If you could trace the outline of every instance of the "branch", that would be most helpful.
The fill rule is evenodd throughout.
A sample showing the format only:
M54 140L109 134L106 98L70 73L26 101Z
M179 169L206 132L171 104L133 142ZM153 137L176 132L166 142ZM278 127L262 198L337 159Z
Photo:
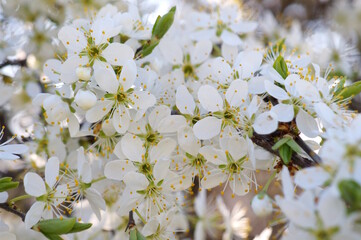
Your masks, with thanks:
M135 221L133 215L133 211L129 211L129 220L127 226L125 230L125 233L128 229L131 230L135 225Z
M296 136L295 139L296 143L304 150L309 157L318 164L322 163L322 159L305 143L301 138L302 137Z
M256 133L254 133L252 138L251 139L254 143L263 148L271 153L280 157L278 152L273 150L272 147L274 144L274 138L281 133L278 129L276 132L269 135L260 135ZM315 162L309 160L309 159L301 157L301 156L295 153L292 156L292 162L302 168L306 168L315 165Z
M23 221L25 221L25 214L15 209L15 205L14 207L9 206L8 203L0 203L0 208L5 210L6 211L7 211L14 214L15 215L19 216L22 220Z
M5 67L8 66L15 66L26 67L27 63L26 64L27 60L25 57L25 59L17 60L8 60L8 59L4 61L4 62L0 64L0 69Z

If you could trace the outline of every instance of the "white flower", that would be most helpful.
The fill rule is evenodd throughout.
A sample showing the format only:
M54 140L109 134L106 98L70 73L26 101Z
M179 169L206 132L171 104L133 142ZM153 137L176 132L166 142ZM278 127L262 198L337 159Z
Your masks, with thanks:
M75 97L75 103L84 110L87 110L93 107L96 103L97 99L95 94L90 91L79 90Z
M68 193L65 185L58 185L60 179L59 174L59 160L55 157L51 157L48 161L45 167L45 182L38 174L31 172L27 173L24 178L24 184L25 192L30 195L36 197L36 201L29 210L26 215L25 220L25 224L26 228L30 229L34 225L42 218L47 219L53 217L53 214L57 216L62 215L59 206L65 199Z
M258 194L252 199L251 206L253 211L257 216L261 217L265 217L271 214L273 210L272 201L268 195L266 194Z
M22 144L7 144L9 143L15 138L13 137L8 140L0 144L0 160L12 160L19 159L19 156L16 154L23 154L27 152L28 151L28 147L26 145ZM4 135L4 131L5 127L3 126L0 132L0 140L2 139Z

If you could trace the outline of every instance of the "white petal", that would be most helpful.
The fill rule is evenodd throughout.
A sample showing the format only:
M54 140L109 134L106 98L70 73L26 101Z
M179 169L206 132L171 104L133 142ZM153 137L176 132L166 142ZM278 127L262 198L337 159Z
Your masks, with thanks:
M122 181L124 176L129 172L134 171L136 171L136 167L133 165L131 161L127 160L116 160L107 163L104 168L104 174L108 179L119 180L117 181Z
M294 194L294 188L293 184L288 168L285 166L284 166L281 173L282 185L283 193L286 199L292 199Z
M300 227L313 229L316 225L316 217L314 213L308 208L304 205L302 203L286 199L284 199L283 201L282 199L282 203L280 206L282 211L290 221Z
M198 64L204 62L209 56L212 50L213 46L212 42L209 40L201 40L196 43L195 47L191 53L191 60L192 64Z
M157 161L154 166L153 170L153 174L155 179L155 183L159 183L158 182L165 179L169 171L170 161Z
M177 88L176 95L176 105L180 112L184 114L188 114L193 115L195 107L195 103L193 97L189 92L185 85L181 85Z
M223 110L223 102L222 98L218 92L215 88L209 85L204 85L199 88L198 93L198 98L203 108L204 108L208 111L214 112Z
M187 125L186 120L183 116L179 115L172 115L164 118L160 121L158 127L158 131L161 133L170 133L175 132L181 127Z
M124 176L123 181L125 182L126 186L136 190L142 190L146 189L149 183L149 182L146 177L142 174L137 172L130 172Z
M130 117L128 109L125 108L124 105L120 105L113 114L112 123L114 128L118 133L123 134L128 130L130 123Z
M178 143L183 150L193 156L197 156L199 150L201 146L201 141L196 138L191 127L187 126L184 126L178 130Z
M19 156L15 155L11 153L5 152L0 152L0 160L14 160L19 159Z
M0 203L5 203L7 201L8 197L8 193L6 191L4 192L0 192Z
M96 81L100 87L101 88L106 91L113 94L117 93L118 88L119 84L115 74L113 70L112 69L100 68L95 70L94 77Z
M229 152L235 161L239 160L247 154L247 145L246 140L242 137L237 136L231 137L225 136L227 137L223 137L220 139L220 143L222 150L227 151Z
M143 143L140 138L134 135L128 133L122 138L121 143L122 150L124 154L129 160L134 161L140 162L142 161L142 157L144 153Z
M338 197L332 194L330 190L328 190L323 193L320 198L318 204L318 211L322 220L325 229L326 229L339 226L345 222L346 218L346 210L347 210L344 202Z
M222 120L215 117L207 117L197 122L193 127L193 131L195 135L198 139L205 140L210 139L216 136L220 133L222 122Z
M102 51L102 55L107 61L109 63L113 65L120 66L124 65L128 60L132 60L134 56L134 52L132 48L125 44L123 44L115 42L110 44L109 45L106 49Z
M340 117L334 113L332 109L324 103L322 102L320 102L315 104L314 108L318 116L319 116L326 128L329 127L337 127L339 124L340 126L341 121Z
M243 103L244 103L247 98L248 94L248 85L246 81L240 80L236 80L232 82L227 91L225 97L227 98L226 99L231 106L239 106Z
M183 63L183 53L181 48L177 42L176 41L172 41L168 38L164 38L160 41L159 46L159 48L165 59L170 63L174 65L178 65Z
M278 117L278 121L283 122L291 122L294 117L294 110L293 105L279 103L279 104L275 105L277 106L272 107L271 111L275 113L276 113L277 117Z
M61 63L59 60L55 59L48 59L44 64L43 69L44 73L51 81L55 82L55 83L60 81L60 75Z
M237 21L239 22L230 25L230 27L233 31L239 33L237 34L253 32L257 27L258 25L258 23L253 21L246 21L248 22L242 21Z
M98 101L94 107L90 109L86 112L86 120L91 123L96 122L100 120L109 112L113 105L113 101L107 100L103 100L105 101Z
M131 98L133 102L132 106L137 110L143 109L145 110L151 107L156 103L156 99L154 95L147 91L134 91L134 93L129 97Z
M69 84L78 81L78 77L76 73L76 69L86 64L88 61L87 57L83 57L81 58L77 55L72 55L74 56L70 56L66 61L61 64L60 73L61 73L60 78L62 82Z
M296 184L300 187L306 190L313 189L319 187L321 187L330 177L330 175L320 167L309 167L311 168L306 168L296 172L295 179L295 184Z
M45 207L45 202L35 202L31 207L27 213L25 217L25 225L26 229L29 229L37 223L38 223L41 218L42 215Z
M86 191L86 197L93 211L99 220L101 220L100 209L104 210L106 209L106 205L105 201L98 191L96 189L92 188L88 188Z
M79 55L79 51L83 49L87 44L86 40L82 32L70 26L65 26L60 29L60 30L58 34L58 37L63 44L66 48L72 51L71 53L77 52Z
M170 108L164 105L160 105L160 106L155 107L151 112L148 117L148 120L151 127L155 130L157 130L159 125L159 122L164 118L171 115L171 111Z
M35 197L38 197L42 195L46 194L46 189L45 184L42 178L37 174L32 172L29 172L25 175L24 180L24 185L25 191L26 193Z
M249 78L253 76L255 72L259 70L263 59L263 55L261 52L257 51L246 50L239 53L234 64L234 67L238 70L239 76L243 79Z
M215 187L220 185L220 184L225 182L227 178L227 175L223 173L219 170L212 170L211 169L210 174L205 175L202 180L201 183L202 188L209 189L211 189Z
M80 125L78 120L76 116L73 114L69 114L68 117L69 120L68 125L69 132L71 137L75 137L79 132Z
M127 91L133 85L136 78L137 72L137 68L135 63L133 60L129 60L125 62L124 62L122 70L120 75L119 78L120 85L123 86L123 91Z
M313 101L318 101L320 98L318 91L315 86L308 81L302 80L298 80L295 85L298 92L300 96L304 97L306 100Z
M253 125L254 130L259 134L269 134L277 130L278 126L278 119L276 114L270 111L262 113L258 116L257 117Z
M155 146L150 150L150 158L152 162L154 162L162 160L167 160L172 152L173 152L176 146L176 141L170 138L166 138L162 140Z
M56 157L51 157L48 161L45 167L45 180L49 187L52 188L53 188L57 180L58 179L56 179L59 174L59 159Z
M277 86L269 81L265 81L265 88L268 93L269 94L273 97L279 100L285 100L289 99L289 97L287 93L281 88Z
M247 179L242 175L238 176L235 176L233 180L229 182L229 185L232 191L233 192L237 195L239 196L243 196L249 193L250 187L250 180Z
M223 43L221 47L221 51L222 55L229 63L233 64L238 54L238 48L237 46L233 46Z
M319 132L317 123L315 119L309 114L304 111L305 110L300 109L297 115L296 120L297 126L300 131L305 135L308 137L313 138L318 136Z
M21 154L26 153L29 149L27 145L23 144L10 144L8 145L2 146L1 145L0 150L11 153L17 154Z
M233 72L230 66L224 58L218 57L214 59L213 59L209 65L209 72L211 72L212 79L218 79L216 80L223 84L229 81L231 81L231 77Z
M223 30L223 31L220 37L221 37L222 41L227 44L231 46L238 46L242 44L242 41L238 35L227 30Z
M204 147L200 148L199 153L203 155L206 159L208 161L216 165L220 165L227 164L227 160L225 152L223 150L215 149L214 147L210 146L202 146Z
M265 85L265 81L267 81L267 79L263 76L255 76L257 77L252 77L248 82L248 87L249 93L254 94L261 94L265 92L266 92Z

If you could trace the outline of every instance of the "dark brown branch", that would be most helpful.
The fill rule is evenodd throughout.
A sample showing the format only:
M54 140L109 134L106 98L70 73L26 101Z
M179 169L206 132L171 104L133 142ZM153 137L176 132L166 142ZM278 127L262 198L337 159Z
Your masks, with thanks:
M260 135L256 133L254 133L252 138L251 139L255 144L263 148L271 153L280 157L278 152L273 150L272 147L274 144L274 140L279 131L276 131L275 133L268 135ZM309 159L301 157L301 156L295 153L292 156L292 163L302 168L310 167L316 164L315 163L315 162L309 160Z
M8 60L8 59L4 61L4 62L0 64L0 69L7 66L15 66L26 67L27 65L27 59L25 58L26 59L16 60Z
M294 140L295 140L298 145L304 150L309 157L318 164L322 163L322 159L305 143L301 138L300 136L296 136Z
M133 211L129 211L129 220L127 226L125 230L126 232L129 228L130 231L135 225L135 221L133 215Z
M0 208L6 210L6 211L18 216L23 220L21 221L25 221L25 214L15 209L15 205L14 207L8 205L8 203L0 203Z

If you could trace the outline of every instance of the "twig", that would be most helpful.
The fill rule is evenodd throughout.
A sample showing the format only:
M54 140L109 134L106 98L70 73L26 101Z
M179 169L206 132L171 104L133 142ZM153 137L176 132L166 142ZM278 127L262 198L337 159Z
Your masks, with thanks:
M253 134L252 141L259 146L263 147L266 150L275 155L279 156L278 152L273 150L272 147L274 144L274 139L278 132L276 131L275 133L268 135L260 135L256 133ZM299 155L295 153L292 156L292 163L293 163L303 168L310 167L316 164L314 163L316 162L311 161L306 158L304 158Z
M7 203L0 203L0 208L5 210L9 212L14 214L15 215L19 216L22 220L23 221L25 221L25 214L8 205Z
M129 218L127 226L125 230L125 233L128 229L130 230L136 225L135 222L133 215L133 211L129 211Z
M4 62L0 64L0 69L7 66L19 66L24 67L28 64L25 62L27 61L26 57L25 59L17 60L8 60L8 59L4 61Z
M308 156L312 158L315 162L319 164L322 163L322 159L305 143L301 138L300 136L296 136L295 139L296 143L305 151Z

